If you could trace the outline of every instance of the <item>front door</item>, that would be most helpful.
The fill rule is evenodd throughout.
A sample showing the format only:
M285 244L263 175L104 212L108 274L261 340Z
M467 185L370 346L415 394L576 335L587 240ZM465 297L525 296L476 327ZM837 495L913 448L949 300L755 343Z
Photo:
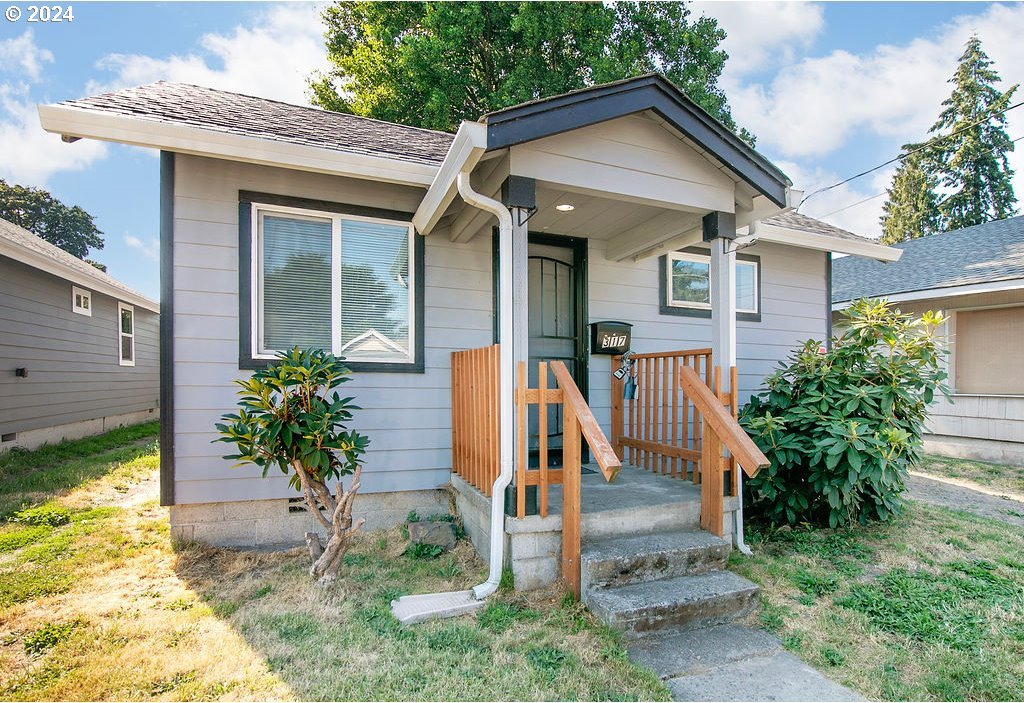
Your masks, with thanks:
M528 254L528 281L529 387L538 388L538 361L563 361L586 398L587 396L586 316L586 241L579 239L531 233ZM555 404L547 408L547 429L550 466L561 466L562 430L562 405ZM536 466L539 459L539 425L536 406L532 406L528 420L529 430L530 464ZM557 386L550 370L547 381L548 389Z

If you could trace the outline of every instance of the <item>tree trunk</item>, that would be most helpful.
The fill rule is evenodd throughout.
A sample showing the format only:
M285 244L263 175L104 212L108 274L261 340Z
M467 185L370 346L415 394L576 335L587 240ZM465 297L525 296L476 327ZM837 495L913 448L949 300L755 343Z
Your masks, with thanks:
M345 490L342 482L338 482L336 495L332 497L325 484L303 470L300 475L309 508L328 531L326 546L322 546L319 536L314 533L307 533L306 540L314 561L310 569L310 575L322 585L328 585L336 579L342 568L344 556L350 545L353 535L361 528L365 521L361 518L353 523L351 512L354 498L360 487L361 467L356 467L349 489ZM320 511L320 506L310 500L312 493L321 497L321 502L329 517L325 518Z

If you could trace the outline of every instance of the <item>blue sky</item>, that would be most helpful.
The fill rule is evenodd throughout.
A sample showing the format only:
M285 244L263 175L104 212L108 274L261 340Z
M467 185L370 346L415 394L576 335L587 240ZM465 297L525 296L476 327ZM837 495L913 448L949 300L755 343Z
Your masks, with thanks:
M162 79L184 81L301 103L306 102L305 77L326 64L317 5L306 3L126 3L74 2L74 21L57 24L0 21L0 179L46 188L66 202L78 204L94 214L108 244L95 255L116 277L151 297L158 297L158 161L153 151L81 140L69 145L40 130L35 105ZM722 83L738 121L759 136L758 147L808 192L889 159L904 142L921 139L937 115L962 46L971 33L978 34L1007 86L1024 80L1023 4L1017 3L866 3L698 2L693 11L716 17L729 34L724 46L731 55ZM877 235L881 196L893 173L889 168L809 200L800 210L865 235ZM1010 115L1010 138L1024 135L1023 107ZM1024 156L1013 156L1018 194L1024 194Z

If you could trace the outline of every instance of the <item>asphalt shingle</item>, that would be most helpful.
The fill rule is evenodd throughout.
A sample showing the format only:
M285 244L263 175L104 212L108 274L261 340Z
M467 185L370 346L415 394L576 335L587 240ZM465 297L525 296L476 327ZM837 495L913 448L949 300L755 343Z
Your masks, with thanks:
M1024 215L957 230L936 234L894 245L904 252L899 262L885 263L854 257L838 258L833 265L833 302L841 302L866 297L878 297L903 293L1012 279L1024 278Z
M177 124L245 136L353 153L397 159L410 162L437 165L442 162L453 139L451 134L408 126L187 84L160 81L156 83L59 103L62 105L166 123Z
M789 211L775 215L765 219L763 223L804 231L815 234L825 235L843 239L876 243L874 240L853 233L824 222L793 211Z

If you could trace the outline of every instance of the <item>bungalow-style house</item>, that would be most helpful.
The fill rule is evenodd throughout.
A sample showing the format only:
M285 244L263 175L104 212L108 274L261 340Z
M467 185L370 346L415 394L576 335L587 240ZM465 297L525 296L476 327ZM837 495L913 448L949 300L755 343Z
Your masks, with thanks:
M120 426L156 419L159 415L159 355L158 342L159 304L136 292L95 267L6 220L0 220L0 452L16 447L31 449L43 444L95 434Z
M371 438L357 510L371 528L396 524L413 508L422 515L448 510L451 494L475 545L491 566L489 581L473 591L478 598L496 589L503 564L511 564L519 588L537 587L561 576L610 620L631 628L642 620L600 603L598 584L631 588L629 573L668 584L673 593L699 592L723 605L701 613L738 612L748 605L755 587L721 568L733 539L742 547L740 473L755 473L766 462L732 414L777 363L806 338L824 338L828 327L831 251L892 260L893 250L790 212L799 196L783 173L658 75L648 75L510 107L443 133L166 81L39 108L43 128L68 138L95 138L161 150L164 416L162 493L176 536L227 544L295 543L313 523L282 476L262 477L257 467L233 468L215 439L214 422L237 403L232 381L292 345L323 347L345 355L355 377L344 389L362 407L354 426Z
M942 455L1024 465L1024 269L1024 215L937 234L894 245L904 253L898 263L884 265L858 258L840 259L833 264L833 304L835 317L855 299L866 297L889 299L905 313L920 314L931 309L941 311L947 316L946 331L950 353L947 360L951 398L937 397L930 410L924 450Z

